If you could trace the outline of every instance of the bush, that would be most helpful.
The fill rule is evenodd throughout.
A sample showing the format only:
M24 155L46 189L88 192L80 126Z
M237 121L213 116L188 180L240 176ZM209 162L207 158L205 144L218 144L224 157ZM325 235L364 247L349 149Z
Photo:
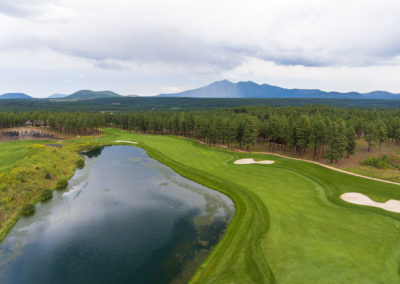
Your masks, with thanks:
M22 183L25 183L26 181L25 177L21 174L21 175L18 176L17 179L19 181Z
M22 214L26 216L32 215L35 211L35 208L33 204L27 203L29 204L25 204L22 209Z
M67 187L68 182L68 178L64 177L61 177L57 179L57 189L64 188L66 185Z
M373 166L377 168L384 169L393 167L392 163L390 161L388 156L386 155L385 155L380 158L378 157L370 157L366 160L362 162L360 164Z
M45 176L45 179L51 179L51 176L49 172L47 172Z
M52 191L47 189L41 194L41 201L45 201L51 199L52 197Z
M82 169L83 168L85 164L83 159L82 158L78 160L76 164L78 169Z

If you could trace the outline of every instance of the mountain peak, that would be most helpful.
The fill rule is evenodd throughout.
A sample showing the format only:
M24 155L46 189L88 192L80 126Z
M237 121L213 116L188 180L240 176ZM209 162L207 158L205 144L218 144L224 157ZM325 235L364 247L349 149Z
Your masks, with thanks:
M316 89L288 89L276 86L265 84L260 85L252 81L242 81L237 83L233 83L226 79L218 81L216 81L206 86L195 89L173 94L163 94L159 96L168 97L186 97L209 98L313 98L336 99L400 99L400 95L393 94L388 92L378 91L364 94L356 92L348 92L344 93L340 92L327 92Z
M211 85L219 84L228 85L234 85L234 83L226 79L222 79L224 80L216 81L210 84Z

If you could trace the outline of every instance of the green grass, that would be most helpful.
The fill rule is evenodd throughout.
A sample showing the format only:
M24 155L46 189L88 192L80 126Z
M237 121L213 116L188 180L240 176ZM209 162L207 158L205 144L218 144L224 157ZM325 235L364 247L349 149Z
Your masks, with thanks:
M174 137L133 134L112 129L105 129L105 136L98 138L86 138L64 141L64 148L76 151L96 145L111 145L116 140L139 141L138 146L143 148L152 156L184 176L229 195L234 201L236 208L235 214L223 238L194 275L191 283L399 283L400 240L400 214L388 212L381 209L348 204L338 198L342 192L361 192L376 200L400 199L400 187L344 174L327 169L317 165L273 156L231 152L201 145L196 142ZM233 165L233 160L248 157L258 160L266 159L276 161L271 165Z
M117 139L136 141L154 157L170 166L183 175L213 188L223 191L233 198L237 209L235 216L225 236L218 246L198 270L192 281L194 283L283 283L399 283L400 237L400 214L392 213L379 209L348 204L338 198L341 193L353 191L360 192L377 199L385 200L392 198L400 200L400 187L364 179L336 172L313 164L265 155L255 155L243 153L235 153L215 149L175 137L125 134ZM258 160L263 159L276 160L274 165L233 165L233 160L250 156ZM108 135L119 135L115 130L108 131Z
M14 141L0 142L0 171L13 166L18 161L25 157L31 153L32 148L28 146L38 143L35 141L30 141L26 140L28 141Z

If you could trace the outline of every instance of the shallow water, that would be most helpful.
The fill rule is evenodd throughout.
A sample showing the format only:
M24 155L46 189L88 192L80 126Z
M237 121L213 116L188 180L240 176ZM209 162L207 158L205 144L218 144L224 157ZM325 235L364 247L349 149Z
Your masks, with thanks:
M65 190L55 191L50 201L36 205L36 213L30 217L22 217L0 245L0 283L184 283L188 281L198 266L220 239L233 213L234 208L231 200L222 194L199 185L176 174L171 169L151 158L142 149L128 146L113 146L91 152L86 155L84 168L77 171Z

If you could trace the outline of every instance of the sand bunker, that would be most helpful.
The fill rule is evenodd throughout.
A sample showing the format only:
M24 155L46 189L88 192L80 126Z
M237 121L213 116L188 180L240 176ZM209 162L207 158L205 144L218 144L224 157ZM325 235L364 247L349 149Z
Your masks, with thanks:
M255 160L251 158L246 158L248 159L240 159L235 161L234 164L272 164L275 162L271 160L255 161Z
M124 141L118 140L114 142L119 143L127 143L134 144L138 144L138 142L128 141Z
M380 208L389 211L393 212L400 213L400 201L391 199L383 203L373 201L367 196L363 194L359 193L352 192L348 192L341 195L340 198L345 201L351 203L361 205L371 206Z

